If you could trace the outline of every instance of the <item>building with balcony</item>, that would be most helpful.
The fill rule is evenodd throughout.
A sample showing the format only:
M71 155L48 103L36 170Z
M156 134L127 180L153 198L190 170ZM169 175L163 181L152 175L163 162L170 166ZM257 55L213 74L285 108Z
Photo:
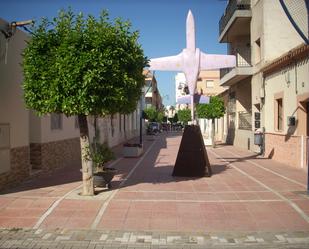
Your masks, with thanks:
M220 85L220 70L211 70L209 71L201 71L198 77L196 91L199 94L207 96L214 96L218 95L223 92L228 88ZM184 95L189 94L189 92L184 73L177 73L175 77L175 82L176 90L175 88L176 95L176 99ZM211 120L203 119L199 119L199 122L204 139L205 144L209 145L212 144L211 137ZM223 118L216 121L216 131L215 137L217 141L222 141L224 132L223 129ZM181 109L189 108L191 104L176 104L176 109L175 107L176 112Z
M231 69L220 69L220 82L221 86L229 87L228 91L224 92L223 96L227 105L225 119L226 124L224 134L225 139L228 144L234 144L247 149L252 149L253 145L253 134L251 118L252 112L251 89L251 84L253 73L251 50L251 21L252 19L251 0L229 0L225 12L221 18L219 24L219 41L222 43L228 43L227 49L228 54L236 55L236 67Z
M211 70L209 71L201 71L198 78L197 85L197 92L200 94L207 96L215 96L219 94L227 89L227 87L221 86L220 83L220 71L218 70Z
M257 0L246 1L242 0L230 0L222 17L219 24L219 42L228 43L228 53L236 55L237 63L235 68L228 70L221 70L220 80L221 86L230 86L229 90L223 93L227 107L227 119L226 124L228 131L225 142L260 153L260 147L254 144L254 131L259 130L264 131L264 141L261 146L265 156L297 167L304 168L306 164L306 152L308 148L308 116L309 84L308 47L296 31L286 15L279 1ZM307 17L304 26L308 28L308 13L304 7L299 15Z
M207 96L216 96L220 94L225 91L229 87L220 86L220 70L211 70L209 71L201 71L198 78L197 85L197 93ZM213 143L211 135L212 131L212 126L211 124L212 120L203 119L199 119L199 122L205 145L210 145ZM222 141L225 133L223 123L224 125L224 116L223 118L215 120L215 141Z
M153 107L157 110L161 110L163 108L162 99L162 98L159 91L156 78L154 74L148 70L144 70L143 74L145 75L145 84L144 88L145 100L145 108L148 108Z

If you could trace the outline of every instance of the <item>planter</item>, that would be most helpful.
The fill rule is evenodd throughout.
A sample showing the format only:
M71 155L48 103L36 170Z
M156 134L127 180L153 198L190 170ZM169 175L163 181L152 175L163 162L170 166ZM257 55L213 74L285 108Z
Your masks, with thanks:
M154 141L155 139L155 135L147 135L146 138L147 141Z
M117 172L117 170L113 168L104 168L106 169L102 172L100 172L94 173L94 186L99 187L104 187L111 188L111 181Z
M126 157L139 157L143 152L143 147L139 144L125 144L123 147L123 156Z

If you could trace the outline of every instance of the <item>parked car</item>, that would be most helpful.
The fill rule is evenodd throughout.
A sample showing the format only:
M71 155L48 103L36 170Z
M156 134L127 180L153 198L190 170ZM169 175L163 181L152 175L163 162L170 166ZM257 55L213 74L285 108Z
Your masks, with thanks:
M147 134L150 135L157 135L160 131L161 133L161 127L160 123L156 122L150 122L148 125L147 130Z

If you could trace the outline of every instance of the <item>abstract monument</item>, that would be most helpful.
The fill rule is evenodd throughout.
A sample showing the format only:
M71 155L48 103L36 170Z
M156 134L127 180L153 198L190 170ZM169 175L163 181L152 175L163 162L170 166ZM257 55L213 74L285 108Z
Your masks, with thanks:
M194 101L196 93L196 85L199 73L202 70L210 70L224 68L235 67L236 61L235 56L231 55L225 55L205 54L198 48L196 48L195 39L195 27L193 13L189 9L186 22L186 47L179 55L151 59L149 65L151 70L176 71L180 71L184 72L188 86L190 95L184 96L179 102L184 103L191 103L191 119L194 123ZM178 153L173 174L175 176L200 176L211 175L211 170L205 147L199 126L193 125L186 126ZM194 158L194 163L190 164L187 162L191 162ZM207 99L204 99L204 103L207 103Z

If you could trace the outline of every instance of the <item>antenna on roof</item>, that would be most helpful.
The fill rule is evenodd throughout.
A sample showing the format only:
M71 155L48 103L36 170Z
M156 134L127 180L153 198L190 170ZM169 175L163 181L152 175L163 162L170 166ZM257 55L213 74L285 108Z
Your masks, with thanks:
M5 43L6 43L5 46L4 58L5 64L7 64L7 60L8 48L9 39L15 34L17 26L18 27L22 27L29 32L29 31L26 27L26 25L29 25L34 23L34 21L32 20L28 20L24 21L14 21L9 24L9 23L0 21L0 31L3 35L6 40ZM1 45L0 43L0 47L1 49Z

